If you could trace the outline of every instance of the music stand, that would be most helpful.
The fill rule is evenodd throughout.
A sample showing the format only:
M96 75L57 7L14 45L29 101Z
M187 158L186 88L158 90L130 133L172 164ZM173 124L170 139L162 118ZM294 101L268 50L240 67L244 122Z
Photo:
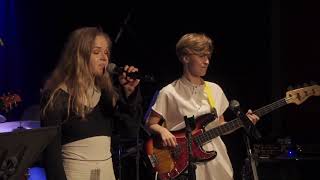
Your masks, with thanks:
M9 132L5 133L0 133L0 180L14 180L21 179L27 168L28 168L35 162L42 152L50 142L57 134L57 126L48 127L33 129L28 129L20 131Z

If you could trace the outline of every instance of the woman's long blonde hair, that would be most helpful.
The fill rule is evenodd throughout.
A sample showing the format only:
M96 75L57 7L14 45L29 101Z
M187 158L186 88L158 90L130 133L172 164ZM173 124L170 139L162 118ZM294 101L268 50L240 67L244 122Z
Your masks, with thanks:
M112 43L108 35L99 28L93 27L83 27L72 32L66 44L60 60L57 66L49 79L45 82L44 90L49 90L51 93L48 102L42 110L43 116L48 108L53 108L57 95L58 91L63 83L66 87L69 95L68 100L68 117L71 110L83 118L92 109L84 105L84 100L89 100L90 98L87 92L88 89L96 87L105 90L109 94L110 100L115 101L118 96L113 86L109 73L107 71L102 77L94 77L92 72L90 71L89 64L91 52L96 36L103 36L107 41L109 51L108 55L110 58L110 54Z

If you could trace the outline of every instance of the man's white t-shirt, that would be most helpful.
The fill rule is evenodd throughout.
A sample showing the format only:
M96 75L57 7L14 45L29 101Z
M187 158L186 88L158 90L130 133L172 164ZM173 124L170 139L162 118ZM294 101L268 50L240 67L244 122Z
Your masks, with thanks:
M178 79L161 89L155 102L152 109L164 118L166 127L171 131L179 130L185 127L184 116L190 117L193 116L196 118L201 115L210 113L211 109L207 94L204 90L206 84L198 85L193 84L185 78L183 77ZM196 171L196 180L233 180L233 172L231 163L225 145L220 137L217 137L202 147L208 151L213 150L217 152L217 157L210 161L196 163L197 166ZM217 84L210 82L205 82L209 87L209 91L212 95L218 116L222 115L229 105L229 103L221 88ZM216 120L206 126L206 129L210 129L218 125L218 121Z

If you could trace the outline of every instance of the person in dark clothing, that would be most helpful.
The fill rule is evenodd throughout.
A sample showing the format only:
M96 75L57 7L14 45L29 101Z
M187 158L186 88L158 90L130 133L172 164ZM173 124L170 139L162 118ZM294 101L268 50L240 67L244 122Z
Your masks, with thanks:
M60 61L50 77L47 80L43 89L40 103L41 117L41 127L54 126L58 126L58 134L54 140L47 146L43 154L44 167L49 180L94 180L115 179L112 162L111 149L111 137L113 132L118 129L120 133L125 131L128 134L134 134L138 131L140 119L142 114L142 100L138 86L140 79L131 79L126 74L139 71L135 67L126 65L124 68L124 73L118 77L117 82L113 83L111 76L106 70L109 63L111 48L111 41L108 35L100 29L95 27L82 27L72 32L66 45Z

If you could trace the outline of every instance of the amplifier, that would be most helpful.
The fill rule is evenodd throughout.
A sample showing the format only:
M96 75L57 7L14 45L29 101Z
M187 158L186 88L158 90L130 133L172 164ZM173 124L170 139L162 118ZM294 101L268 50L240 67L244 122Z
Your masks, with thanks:
M286 153L287 147L285 145L269 144L254 144L253 147L253 153L256 158L271 158L279 156L284 153Z
M297 159L295 160L302 159L320 159L320 145L316 144L293 145L290 144L254 144L253 147L253 156L259 159Z
M314 177L319 177L318 172L318 167L320 163L320 145L316 144L293 145L291 144L253 144L253 155L256 161L256 168L259 180L297 180L314 179ZM244 170L249 169L248 161L243 169ZM254 178L250 177L244 180L250 179L251 180ZM247 177L248 172L244 171L246 172L245 177Z

